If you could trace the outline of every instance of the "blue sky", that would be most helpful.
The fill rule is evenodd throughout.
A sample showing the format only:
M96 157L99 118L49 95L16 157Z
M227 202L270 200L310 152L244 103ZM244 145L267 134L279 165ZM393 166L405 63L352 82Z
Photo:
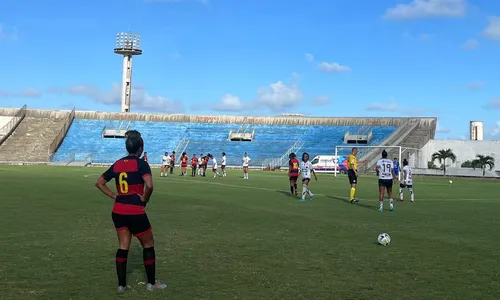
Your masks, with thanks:
M116 32L131 30L141 34L141 44L144 54L134 59L132 111L174 113L272 115L283 113L301 113L312 116L433 116L439 117L438 138L460 139L466 136L469 120L484 120L487 138L500 139L500 4L490 0L391 0L379 1L357 0L343 1L327 0L295 1L273 0L141 0L75 1L3 0L0 16L0 107L19 107L26 103L30 108L67 109L73 107L86 110L119 111L122 59L113 53Z

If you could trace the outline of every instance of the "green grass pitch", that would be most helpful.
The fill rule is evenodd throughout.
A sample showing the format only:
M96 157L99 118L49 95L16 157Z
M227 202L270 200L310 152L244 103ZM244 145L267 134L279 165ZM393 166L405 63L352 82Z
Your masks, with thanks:
M156 239L158 277L170 285L165 291L146 292L141 249L137 241L133 242L129 258L128 283L133 287L127 295L115 295L116 281L114 263L117 241L111 218L112 201L100 193L93 185L103 168L85 168L25 166L0 166L1 217L0 299L327 299L500 299L500 182L455 178L452 185L445 178L417 178L415 182L416 203L396 203L395 211L378 213L376 178L369 176L360 177L357 195L362 201L355 206L344 201L349 189L346 176L319 175L319 180L309 185L316 196L312 201L302 202L290 197L286 173L251 171L249 180L242 180L240 171L231 171L226 178L182 178L177 175L160 179L158 169L154 169L155 192L147 209ZM377 234L389 232L393 243L387 248L376 244Z

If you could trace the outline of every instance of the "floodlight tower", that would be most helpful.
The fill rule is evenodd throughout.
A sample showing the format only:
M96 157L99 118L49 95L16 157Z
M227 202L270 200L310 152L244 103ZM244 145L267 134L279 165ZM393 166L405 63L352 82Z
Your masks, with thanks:
M132 59L134 55L141 55L143 50L140 50L140 35L131 33L121 32L116 35L116 47L113 52L123 56L123 66L122 85L121 108L121 112L130 112L132 75Z

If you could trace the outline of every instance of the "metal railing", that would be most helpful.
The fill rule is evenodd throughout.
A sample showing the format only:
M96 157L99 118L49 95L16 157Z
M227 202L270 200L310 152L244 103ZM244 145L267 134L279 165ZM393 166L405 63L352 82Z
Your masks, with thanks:
M75 108L73 108L63 126L60 131L49 146L48 151L49 160L51 161L54 155L62 143L67 134L68 131L72 124L75 117Z
M24 105L13 117L10 121L1 128L0 127L0 132L4 132L6 134L1 137L0 141L0 145L2 145L13 132L25 117L26 115L27 105Z

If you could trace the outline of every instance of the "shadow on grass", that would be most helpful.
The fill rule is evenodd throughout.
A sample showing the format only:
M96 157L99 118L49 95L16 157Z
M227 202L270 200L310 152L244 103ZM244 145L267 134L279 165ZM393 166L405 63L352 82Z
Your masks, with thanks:
M351 202L345 198L340 197L336 196L325 196L328 198L343 202L350 205L357 206L367 209L372 210L376 210L377 208L371 205L366 204L361 201L353 204L349 203Z

